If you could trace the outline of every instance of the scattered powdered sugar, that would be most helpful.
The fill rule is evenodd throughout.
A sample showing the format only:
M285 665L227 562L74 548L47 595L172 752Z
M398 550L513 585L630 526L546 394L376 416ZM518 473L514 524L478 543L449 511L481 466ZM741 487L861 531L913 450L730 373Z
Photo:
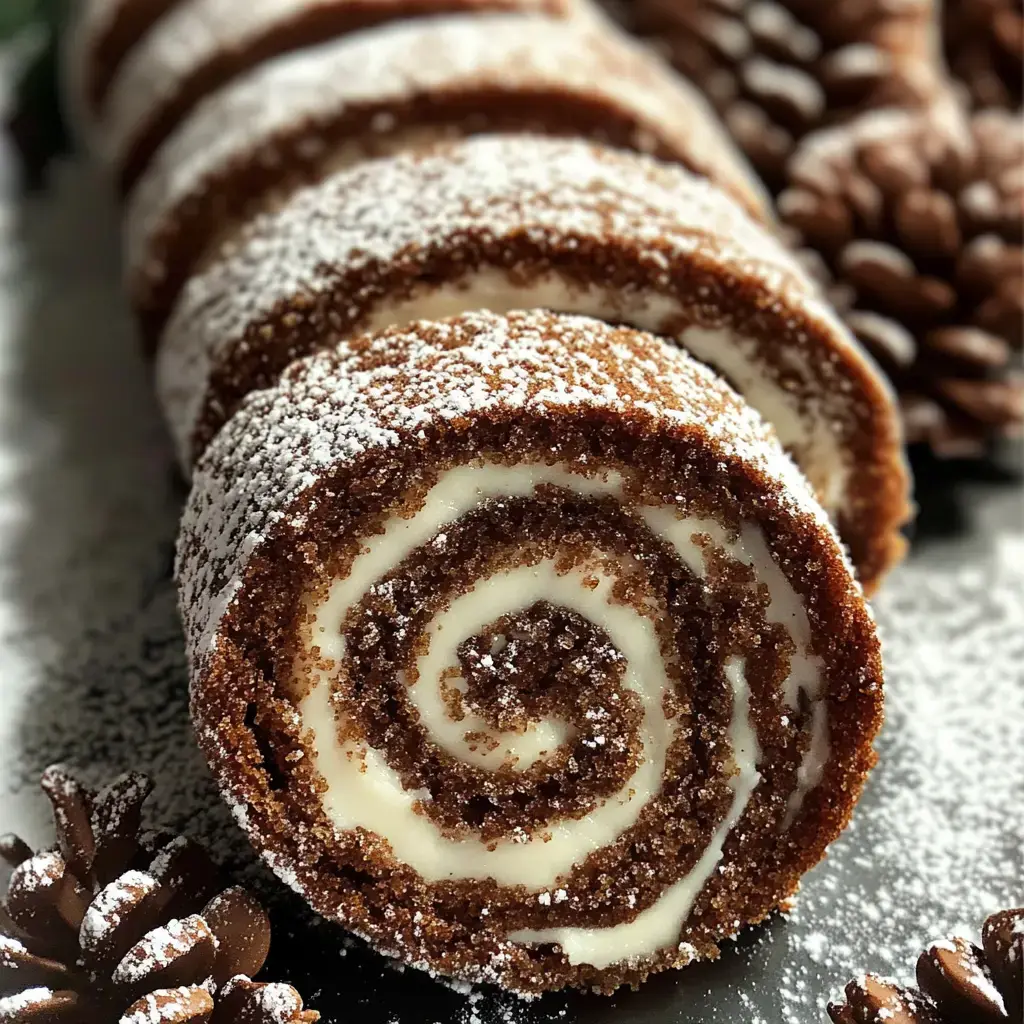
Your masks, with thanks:
M159 884L150 874L130 869L102 889L87 908L80 927L80 940L83 950L95 950L110 933L117 929L126 913L135 907L141 900L156 890Z
M202 942L212 943L213 937L204 920L196 915L183 920L172 920L165 925L151 930L134 946L115 969L113 976L115 983L131 987L153 973L166 968Z
M17 866L11 876L11 885L28 892L50 888L64 877L65 863L58 852L42 852Z
M1019 535L999 541L993 553L973 566L938 569L911 561L878 600L877 612L888 658L887 721L880 743L882 757L849 835L834 846L827 863L813 874L790 920L798 926L788 943L796 958L786 972L793 990L802 977L816 986L830 974L819 1001L860 970L891 976L910 984L918 955L938 939L956 933L977 942L984 917L1003 906L1024 904L1024 800L1024 761L1014 753L1024 745L1024 544Z
M963 972L959 979L973 988L988 1001L1002 1007L1004 1006L1002 995L993 982L987 965L983 965L971 959L961 958L959 962ZM934 945L933 950L956 954L968 952L970 948L968 944L969 940L962 938L958 940L942 939ZM938 957L932 956L932 962L939 964Z
M0 966L6 967L11 965L11 954L21 954L27 952L25 945L17 939L6 935L0 935Z
M176 855L188 845L188 839L184 836L177 836L161 849L150 863L148 871L159 883L175 887L183 880L181 876L169 876L170 869L176 862Z
M270 983L254 991L249 995L249 1005L262 1011L265 1016L261 1019L278 1024L291 1024L294 1014L303 1008L301 998L291 986L278 983ZM228 981L224 987L222 995L227 995L239 984L245 985L249 980L243 976L239 976Z
M461 275L437 258L451 253L456 268L471 259L462 248L504 247L525 253L514 271L528 278L533 271L549 273L573 251L591 249L595 289L607 289L614 305L636 293L677 298L676 274L686 278L695 265L706 283L688 305L702 326L727 326L763 306L778 314L776 347L786 353L787 386L823 410L813 420L829 431L858 417L853 408L872 401L858 382L876 377L858 344L820 299L819 291L779 241L718 189L687 171L631 153L613 151L578 140L504 135L478 137L384 160L366 162L295 194L280 210L257 217L208 269L189 280L162 338L157 366L158 392L186 465L197 421L211 399L211 379L234 358L259 344L272 350L275 338L310 319L312 330L326 338L336 318L332 302L356 324L392 296L396 284L380 287L391 267L402 266L404 282L458 280ZM636 280L626 288L617 283L614 268L627 259ZM334 296L343 275L361 275L357 286L347 282L343 296ZM755 360L756 372L773 373L771 359ZM751 296L739 305L734 291L740 283ZM842 374L848 382L845 388L824 387ZM514 293L517 276L499 266Z
M639 149L661 143L674 149L690 169L710 177L751 207L763 209L766 199L700 95L684 79L669 73L641 47L604 24L596 28L532 15L478 14L397 22L350 35L264 63L207 99L169 138L131 194L125 236L127 265L139 271L149 266L152 235L175 216L175 210L253 161L268 161L277 141L291 136L316 151L324 149L325 126L342 123L358 112L377 110L369 134L386 135L395 124L389 110L449 97L477 97L479 123L523 97L548 93L559 97L556 125L564 126L564 105L574 100L590 110L595 102L608 104L607 121L636 121L634 144ZM543 125L546 112L539 103L535 118Z
M245 0L183 0L133 49L114 80L105 109L100 151L109 162L118 165L148 123L189 90L190 83L227 54L234 55L234 64L244 63L247 51L260 52L265 59L273 49L275 36L282 40L277 49L288 49L289 27L305 18L323 24L322 36L330 36L331 10L339 11L352 4L352 0ZM554 15L568 15L576 5L570 0L436 0L376 0L362 20L385 21L389 18L438 13L438 9L547 11Z
M102 204L80 175L61 174L45 206L30 204L0 216L0 668L5 693L0 721L0 830L15 828L36 844L49 841L47 802L37 788L38 772L56 759L83 766L91 784L132 766L154 775L154 819L189 830L234 864L251 862L247 846L218 797L194 744L188 719L184 655L168 564L181 502L141 361L120 304L113 227L105 249L96 220ZM413 971L397 974L332 928L310 926L293 901L275 917L275 977L298 978L312 946L322 957L303 994L329 1020L359 1019L360 1024L662 1024L818 1024L823 1004L850 978L869 969L910 983L918 954L935 939L955 932L975 938L986 913L1024 901L1024 758L1024 543L1020 538L1020 492L980 488L967 495L979 521L969 536L928 542L888 579L876 608L887 652L889 717L879 743L882 759L851 828L833 847L827 861L807 877L795 911L729 944L719 965L699 965L615 997L550 997L528 1005L492 993L453 991ZM155 1008L130 1024L160 1024Z
M495 410L512 410L547 415L560 410L599 409L621 418L643 413L653 429L668 431L680 426L699 432L703 443L721 458L760 468L776 486L783 501L828 531L829 527L806 482L760 418L701 364L649 335L619 330L592 319L533 311L498 315L481 312L430 324L424 322L386 332L369 341L367 351L344 346L295 363L276 388L253 393L215 439L197 469L179 540L178 572L188 648L195 673L215 646L219 624L236 596L249 561L277 528L298 525L295 502L325 475L371 452L382 456L401 445L417 447L426 427Z
M194 1019L194 1014L186 1013L186 1008L195 1008L198 992L194 987L183 987L173 989L162 989L141 998L132 1010L121 1017L119 1024L172 1024L182 1020ZM212 1005L205 1006L207 1016ZM207 997L203 1002L210 1005L211 1000Z
M54 994L51 989L44 987L36 987L24 990L18 993L0 998L0 1019L7 1020L14 1020L17 1014L52 998Z

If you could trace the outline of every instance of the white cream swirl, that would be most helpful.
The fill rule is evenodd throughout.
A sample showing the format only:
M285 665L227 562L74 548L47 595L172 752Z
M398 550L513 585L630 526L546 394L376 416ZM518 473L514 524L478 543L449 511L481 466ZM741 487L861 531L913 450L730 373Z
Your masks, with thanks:
M523 769L563 743L570 727L555 719L532 723L525 733L498 734L473 713L457 723L450 718L441 691L442 672L455 662L458 646L499 618L544 601L575 611L606 632L627 663L621 686L637 696L643 713L639 732L644 754L626 785L587 816L551 824L542 840L523 833L496 843L447 837L415 806L430 793L404 790L399 774L373 746L338 739L330 668L318 669L299 710L312 741L314 763L326 784L322 806L339 830L366 829L389 842L393 855L428 881L489 878L502 885L525 885L542 897L594 851L611 844L636 823L644 807L658 795L676 725L663 711L663 699L671 686L656 629L659 608L641 609L612 600L616 557L608 555L602 571L565 569L550 559L496 573L478 581L427 626L428 648L418 657L416 679L407 694L431 740L460 759L488 769L512 759ZM622 478L611 472L587 477L562 466L476 464L451 468L433 485L415 515L390 517L379 534L366 538L347 575L332 582L326 597L315 605L309 641L329 664L342 665L346 656L342 623L373 586L422 545L442 543L444 528L487 501L533 495L539 485L553 485L581 496L624 498ZM564 927L514 933L512 941L558 943L570 962L603 966L656 952L674 942L699 893L721 859L724 844L759 782L759 747L751 716L744 662L735 656L724 665L733 700L728 732L732 749L731 806L694 867L630 922L606 928ZM775 563L759 531L747 526L734 539L715 521L685 517L667 506L643 506L633 509L699 578L705 574L704 552L694 535L707 535L731 557L753 567L770 594L767 619L784 625L796 647L783 690L784 699L796 711L802 693L812 706L812 742L800 768L799 785L790 798L789 816L795 817L807 792L817 783L828 754L827 716L820 695L822 675L818 659L808 654L811 628L800 600ZM472 749L465 738L468 731L488 732L494 749Z

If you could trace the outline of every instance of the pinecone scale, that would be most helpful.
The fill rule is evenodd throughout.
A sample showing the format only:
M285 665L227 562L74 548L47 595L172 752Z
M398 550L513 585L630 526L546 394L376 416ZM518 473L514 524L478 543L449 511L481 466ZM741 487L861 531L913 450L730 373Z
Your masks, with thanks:
M0 920L0 1024L174 1024L312 1024L320 1015L306 1009L292 986L251 981L262 967L270 947L270 924L260 904L242 887L224 887L216 867L204 849L187 838L142 829L142 808L153 786L145 776L129 772L94 794L63 767L52 767L43 776L42 785L52 805L57 836L56 848L35 853L17 836L0 840L0 853L13 869Z
M919 957L916 972L918 988L903 987L892 981L871 974L854 980L845 987L845 1000L828 1005L828 1013L834 1024L1019 1024L1024 1018L1024 908L1003 910L990 916L983 925L981 946L959 937L936 942Z
M935 90L935 69L928 53L931 4L918 0L895 3L877 0L705 0L636 0L636 19L640 31L654 38L679 70L698 85L716 107L733 136L770 188L777 191L785 182L785 164L801 139L811 131L846 120L859 112L889 104L916 105L929 101Z
M1024 122L1007 112L991 110L977 114L968 122L946 104L926 111L880 111L808 138L789 166L790 186L779 196L779 211L822 278L831 297L853 330L889 374L901 397L909 441L927 442L939 455L982 455L996 438L1019 434L1024 423L1024 386L1020 373L1024 303Z
M1024 2L1020 0L944 0L942 9L943 35L947 60L952 72L962 84L969 101L979 108L994 107L1019 109L1024 98Z

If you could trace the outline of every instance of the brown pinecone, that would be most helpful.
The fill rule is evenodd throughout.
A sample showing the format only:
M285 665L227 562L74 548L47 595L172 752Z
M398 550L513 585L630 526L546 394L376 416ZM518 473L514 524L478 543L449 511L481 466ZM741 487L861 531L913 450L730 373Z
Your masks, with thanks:
M978 107L999 107L1018 109L1024 99L1024 0L943 0L943 35L947 60L954 76L962 82L971 101Z
M984 455L996 438L1018 434L1024 419L1024 385L1018 372L1024 320L1024 120L1005 111L987 110L966 121L951 101L923 112L879 111L807 138L789 166L789 187L779 196L779 213L816 260L832 298L852 328L891 377L901 397L909 442L926 442L940 456Z
M731 134L773 192L783 187L785 163L799 140L809 132L850 118L858 112L884 105L916 105L932 100L939 75L930 51L932 0L738 0L634 0L634 27L657 44L681 72L701 88L721 114Z
M7 1024L177 1024L312 1024L320 1015L304 1010L300 995L289 985L255 983L247 977L260 971L270 947L270 924L263 909L243 888L222 888L217 869L203 848L186 838L141 829L142 807L153 787L147 777L133 772L120 777L96 794L88 791L63 767L53 766L42 775L42 786L53 806L58 846L36 854L13 835L0 840L0 853L14 868L0 916L0 1023Z
M917 963L917 989L903 988L894 982L871 975L850 982L845 989L845 1001L828 1005L828 1013L834 1024L1022 1024L1024 1020L1024 907L999 912L989 917L983 926L981 948L961 937L939 941L923 953Z

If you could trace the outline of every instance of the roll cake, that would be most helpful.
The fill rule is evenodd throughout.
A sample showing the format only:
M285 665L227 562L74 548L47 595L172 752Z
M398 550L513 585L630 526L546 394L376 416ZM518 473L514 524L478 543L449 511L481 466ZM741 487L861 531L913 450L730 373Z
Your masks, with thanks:
M879 374L790 255L721 191L680 167L574 140L509 135L477 137L363 164L298 193L277 210L257 218L184 290L161 341L157 359L158 391L185 466L189 465L249 391L269 385L293 359L360 332L477 309L549 308L624 323L668 337L723 374L773 425L836 520L865 586L872 587L903 549L898 530L907 515L907 482L893 402Z
M208 98L162 146L130 198L125 235L129 288L148 339L156 336L185 280L258 210L279 206L291 191L362 159L454 136L513 130L596 138L616 146L652 153L716 182L754 216L768 222L770 202L699 93L640 47L608 26L584 26L575 21L557 23L540 16L499 14L423 19L375 28L268 62Z
M75 112L91 125L100 114L112 82L127 55L157 21L175 4L178 0L80 0L79 4L73 5L67 57L70 82Z
M533 994L570 985L608 991L659 970L714 956L721 940L779 907L844 826L874 758L871 745L881 717L882 677L873 623L823 509L764 421L706 368L654 336L580 317L532 311L503 315L481 312L359 336L294 363L273 387L250 395L206 451L196 471L179 544L177 570L191 672L191 707L200 743L238 820L272 868L316 909L394 957L436 973Z
M123 192L129 189L167 135L207 95L236 76L270 58L368 26L394 20L456 12L507 10L542 12L558 18L583 9L580 0L244 0L181 0L157 20L125 57L109 88L99 120L98 149L101 159L112 168Z

